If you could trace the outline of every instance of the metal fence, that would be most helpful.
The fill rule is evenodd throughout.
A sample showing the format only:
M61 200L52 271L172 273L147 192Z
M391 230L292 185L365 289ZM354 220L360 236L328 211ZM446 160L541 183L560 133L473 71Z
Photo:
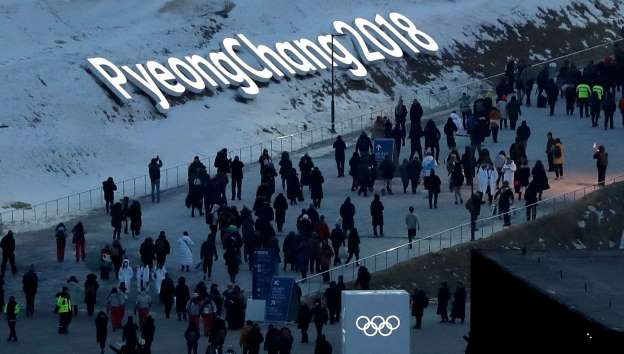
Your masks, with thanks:
M416 257L459 245L471 240L471 225L469 221L453 227L391 248L365 257L298 280L297 282L307 295L313 294L322 290L327 285L323 278L335 280L341 275L345 282L356 280L359 267L364 265L371 273L387 269L400 263ZM532 205L513 208L507 213L511 218L512 223L518 224L526 221L527 209L535 208L535 219L543 217L563 208L574 201L602 187L598 183L544 199ZM502 218L503 214L480 218L476 222L475 240L486 238L505 228ZM605 186L620 181L624 181L624 174L605 180Z
M279 156L284 151L295 153L304 150L312 145L333 141L337 135L357 134L361 131L371 129L376 116L394 117L394 104L347 119L337 121L333 132L329 122L313 129L307 129L248 146L228 149L230 157L237 154L242 161L248 164L256 163L263 150L267 149L272 157ZM0 212L0 230L6 226L21 224L53 221L90 212L105 205L102 188L99 186L91 189L32 205L28 208L12 209ZM457 106L458 98L465 92L472 100L495 86L495 80L505 75L501 73L483 78L470 80L462 84L450 87L444 86L438 87L431 85L425 86L415 95L424 107L425 114L430 114ZM601 59L611 51L612 45L624 39L620 38L532 65L529 70L536 70L542 66L567 60L581 64L593 60ZM151 195L150 177L146 174L116 182L120 195L137 199ZM187 163L181 163L161 171L161 192L187 185ZM214 154L200 158L211 173ZM411 101L407 97L406 105Z

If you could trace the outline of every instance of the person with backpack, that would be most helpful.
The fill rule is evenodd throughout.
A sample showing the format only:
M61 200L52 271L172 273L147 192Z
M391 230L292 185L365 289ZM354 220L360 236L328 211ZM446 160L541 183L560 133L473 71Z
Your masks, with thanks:
M556 176L555 180L558 180L563 177L563 166L565 158L564 146L559 138L557 138L554 145L553 150L553 164Z
M593 157L596 161L596 165L598 174L598 183L601 187L605 185L606 172L608 164L608 154L604 146L601 144L595 152Z
M155 203L160 203L160 169L162 168L163 164L158 155L154 158L152 158L148 166L151 188L151 197L152 203L157 202Z
M61 222L56 227L56 232L55 236L56 242L57 258L57 262L61 263L62 262L64 261L64 257L66 245L66 241L67 235L65 224Z
M106 214L110 214L111 208L114 202L114 191L118 190L116 186L112 177L108 177L108 179L103 182L102 181L103 194L104 194Z

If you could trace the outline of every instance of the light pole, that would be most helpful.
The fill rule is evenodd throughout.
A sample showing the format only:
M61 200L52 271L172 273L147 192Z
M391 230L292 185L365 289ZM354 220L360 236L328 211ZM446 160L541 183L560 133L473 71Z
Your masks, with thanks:
M331 35L331 132L336 134L335 125L335 95L334 80L335 82L334 73L334 37L340 37L345 36L345 34L333 33Z

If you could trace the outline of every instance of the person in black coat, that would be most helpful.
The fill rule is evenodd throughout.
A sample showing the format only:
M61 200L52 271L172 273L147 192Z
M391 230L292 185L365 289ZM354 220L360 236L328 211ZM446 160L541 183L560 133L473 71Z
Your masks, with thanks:
M326 339L325 335L322 335L317 338L314 351L314 354L332 354L333 349L331 343Z
M29 271L24 275L22 280L23 286L23 290L25 295L26 301L26 313L27 317L34 315L35 307L35 298L38 288L38 277L34 270L34 265L31 265Z
M394 141L394 152L396 157L400 156L401 147L403 136L403 132L400 126L397 122L391 132L391 137Z
M420 103L419 103L417 99L414 99L410 108L409 114L410 118L410 122L412 126L416 125L420 126L422 117L424 112L422 107Z
M149 312L143 322L143 325L141 331L141 336L144 342L142 346L142 350L141 354L151 354L151 346L153 342L155 334L155 322L153 318Z
M358 182L358 167L360 158L358 153L355 151L349 161L349 174L352 178L352 182L351 191L353 191L357 190Z
M120 239L122 225L123 215L123 209L121 203L117 202L118 203L113 204L110 210L111 221L111 225L113 228L113 240Z
M339 322L341 309L340 308L340 303L341 291L339 290L335 281L331 281L328 288L324 294L325 301L327 305L327 308L329 312L329 321L330 325Z
M525 191L524 195L526 210L526 215L527 221L529 221L536 218L537 205L538 199L539 190L537 184L535 180L532 180L529 184Z
M186 307L187 303L190 299L190 292L189 288L186 284L185 278L181 276L178 280L178 283L175 289L175 293L176 307L177 317L179 321L186 320L187 316Z
M347 251L348 255L347 259L344 263L349 263L353 257L355 257L357 266L359 259L359 254L360 250L359 246L361 242L357 228L353 228L349 230L347 240Z
M383 216L384 207L379 195L375 193L374 199L371 203L370 208L370 213L372 221L373 231L375 238L379 235L383 237L384 236L383 231L383 227L384 223ZM379 234L377 229L379 226Z
M301 173L301 184L302 190L304 186L309 186L310 182L310 177L314 164L310 156L306 153L300 160L299 164L299 168Z
M521 106L521 102L515 97L517 96L512 96L509 103L507 103L506 109L510 124L510 129L514 130L516 129L516 125L520 115L522 115Z
M310 323L312 319L312 314L307 304L303 302L299 308L299 311L297 317L297 326L301 331L302 343L309 343L308 333L307 333Z
M212 274L213 262L218 260L218 256L215 241L212 237L208 236L208 238L202 243L200 251L200 258L202 261L202 269L204 274L203 278L204 280L211 279Z
M496 193L494 197L495 199L498 198L498 204L499 214L503 215L504 222L504 226L510 226L511 216L509 212L514 199L514 194L512 190L509 185L509 181L504 181L502 187Z
M140 244L139 252L141 260L144 266L148 266L151 270L153 268L153 264L155 256L156 250L155 246L151 237L147 237L141 245Z
M336 140L333 144L333 148L335 151L335 159L337 166L338 173L338 177L343 177L344 175L345 155L346 145L339 134Z
M159 156L155 156L157 157L151 159L150 163L148 165L148 170L150 179L151 187L151 198L153 203L155 202L160 203L160 169L162 168L163 164Z
M574 84L568 84L565 90L564 91L564 95L566 103L566 115L569 116L573 116L575 107L576 99L577 95L576 94L576 90Z
M129 349L131 353L136 353L139 344L138 335L138 326L134 322L132 316L128 316L127 321L122 330L122 341L125 342L125 346Z
M363 131L358 138L356 144L356 150L361 157L367 156L373 153L373 148L371 139L369 138L367 134Z
M531 135L531 131L526 122L527 121L522 121L521 125L518 127L516 131L517 137L525 150L526 150L527 142Z
M360 288L360 290L370 290L370 285L371 277L370 273L366 267L364 266L360 266L358 270L358 272L354 286Z
M170 254L171 248L164 231L160 231L159 235L157 239L154 244L155 248L156 264L159 269L164 265L166 261L166 257Z
M395 109L395 121L399 128L401 132L401 142L403 146L405 145L406 125L406 119L408 112L406 107L403 102L403 98L401 96Z
M230 172L230 168L231 160L228 159L228 153L226 148L224 148L218 152L217 153L213 164L216 169L217 167L217 173L228 173Z
M356 212L355 207L351 202L350 197L346 197L345 201L341 206L339 212L340 216L342 219L342 228L345 233L349 230L354 229L354 216Z
M276 197L274 201L273 206L275 213L275 219L277 226L277 232L283 232L283 226L285 222L286 211L288 208L288 201L283 193L279 193Z
M543 191L548 190L550 187L548 181L547 172L546 174L545 168L541 161L542 160L537 160L531 172L532 177L538 192L538 199L541 200Z
M443 282L440 287L438 291L437 298L438 305L437 306L437 314L441 316L441 323L445 323L448 322L448 305L450 298L450 291L446 282Z
M603 109L605 117L604 118L604 130L607 130L607 128L614 129L613 120L614 115L616 110L616 104L614 96L612 93L608 93L603 103Z
M318 167L314 167L314 168L310 174L310 184L311 196L313 204L315 208L321 208L321 203L323 196L323 187L324 179L322 173Z
M420 139L423 135L422 129L420 123L416 124L412 123L410 129L409 135L410 143L410 159L412 159L416 153L417 153L420 160L422 160L422 147Z
M105 202L106 213L108 214L110 212L110 208L112 205L114 201L114 193L117 189L117 187L114 182L112 177L108 177L107 181L102 182L104 196Z
M598 127L598 121L600 117L600 114L602 107L601 101L597 93L597 92L594 91L590 97L589 100L589 104L590 112L592 123L592 127Z
M408 179L411 186L412 193L415 194L420 180L421 169L421 164L420 160L415 156L408 164L406 170Z
M455 319L460 319L462 324L464 323L465 319L466 294L466 290L462 282L458 282L456 290L455 290L451 313L451 323L455 323Z
M17 269L15 259L15 250L16 248L15 243L15 239L12 231L10 229L5 236L0 241L0 248L2 251L2 261L0 269L0 278L4 278L7 263L9 263L11 268L12 273L14 276L17 272Z
M279 172L282 182L282 187L285 191L286 187L286 182L292 170L293 166L288 152L284 151L281 156L279 163L280 169L279 167Z
M422 329L422 318L424 313L424 309L429 305L429 299L423 289L415 289L412 298L412 316L414 316L416 320L416 325L413 327L416 329Z
M359 159L357 171L358 180L357 183L359 187L358 191L358 195L364 194L365 198L367 196L370 180L369 161L368 157L363 157ZM372 155L366 155L368 156L375 157Z
M439 142L441 135L439 130L436 126L433 120L429 120L426 125L424 129L425 145L425 149L429 149L437 162L439 159L439 152L440 154Z
M381 162L380 167L381 173L386 183L386 190L388 194L392 194L391 184L394 177L395 171L395 165L390 156L386 155L383 161Z
M267 352L267 354L278 354L279 350L280 338L280 331L271 324L270 324L267 329L265 337L264 348Z
M555 79L550 79L547 84L545 90L546 90L547 100L550 110L550 116L554 116L554 110L556 102L559 96L559 89L554 80Z
M236 199L241 200L242 183L243 177L243 173L244 163L240 160L239 156L235 156L235 157L230 166L231 170L232 186L232 200Z
M430 209L434 208L437 209L438 196L441 190L441 181L439 177L435 174L435 170L432 169L428 178L426 178L426 188L428 191L428 195L429 207Z
M173 281L170 277L169 274L165 274L165 278L163 280L161 284L159 297L160 301L163 305L166 319L170 319L170 314L173 306L175 294L176 294L176 289Z
M95 320L96 332L96 342L100 345L101 354L103 354L105 349L108 331L108 317L104 311L100 311L97 315Z
M287 197L291 205L296 205L298 200L302 201L303 199L302 189L297 172L293 167L291 172L288 176L287 181Z
M84 299L86 306L88 315L91 316L94 314L95 306L97 299L97 292L99 288L99 284L97 280L97 276L92 273L87 275L84 285Z
M333 265L336 266L341 264L340 253L340 249L345 243L345 235L342 229L340 224L336 224L334 228L331 232L330 237L331 243L333 250L335 256L334 257Z
M327 310L320 300L318 299L314 301L314 305L310 313L313 322L314 322L317 334L317 340L323 333L323 328L327 323L329 318Z
M457 126L455 124L450 116L447 120L446 124L444 125L443 130L445 134L448 148L452 149L456 146L455 135L458 130Z

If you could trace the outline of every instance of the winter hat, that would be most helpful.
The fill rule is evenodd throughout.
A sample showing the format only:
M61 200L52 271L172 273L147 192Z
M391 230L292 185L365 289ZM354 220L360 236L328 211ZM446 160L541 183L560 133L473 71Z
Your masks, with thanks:
M67 281L67 283L73 282L78 283L78 281L76 277L74 276L70 276L70 277Z
M183 234L184 236L188 236L189 235L187 231L184 231Z

